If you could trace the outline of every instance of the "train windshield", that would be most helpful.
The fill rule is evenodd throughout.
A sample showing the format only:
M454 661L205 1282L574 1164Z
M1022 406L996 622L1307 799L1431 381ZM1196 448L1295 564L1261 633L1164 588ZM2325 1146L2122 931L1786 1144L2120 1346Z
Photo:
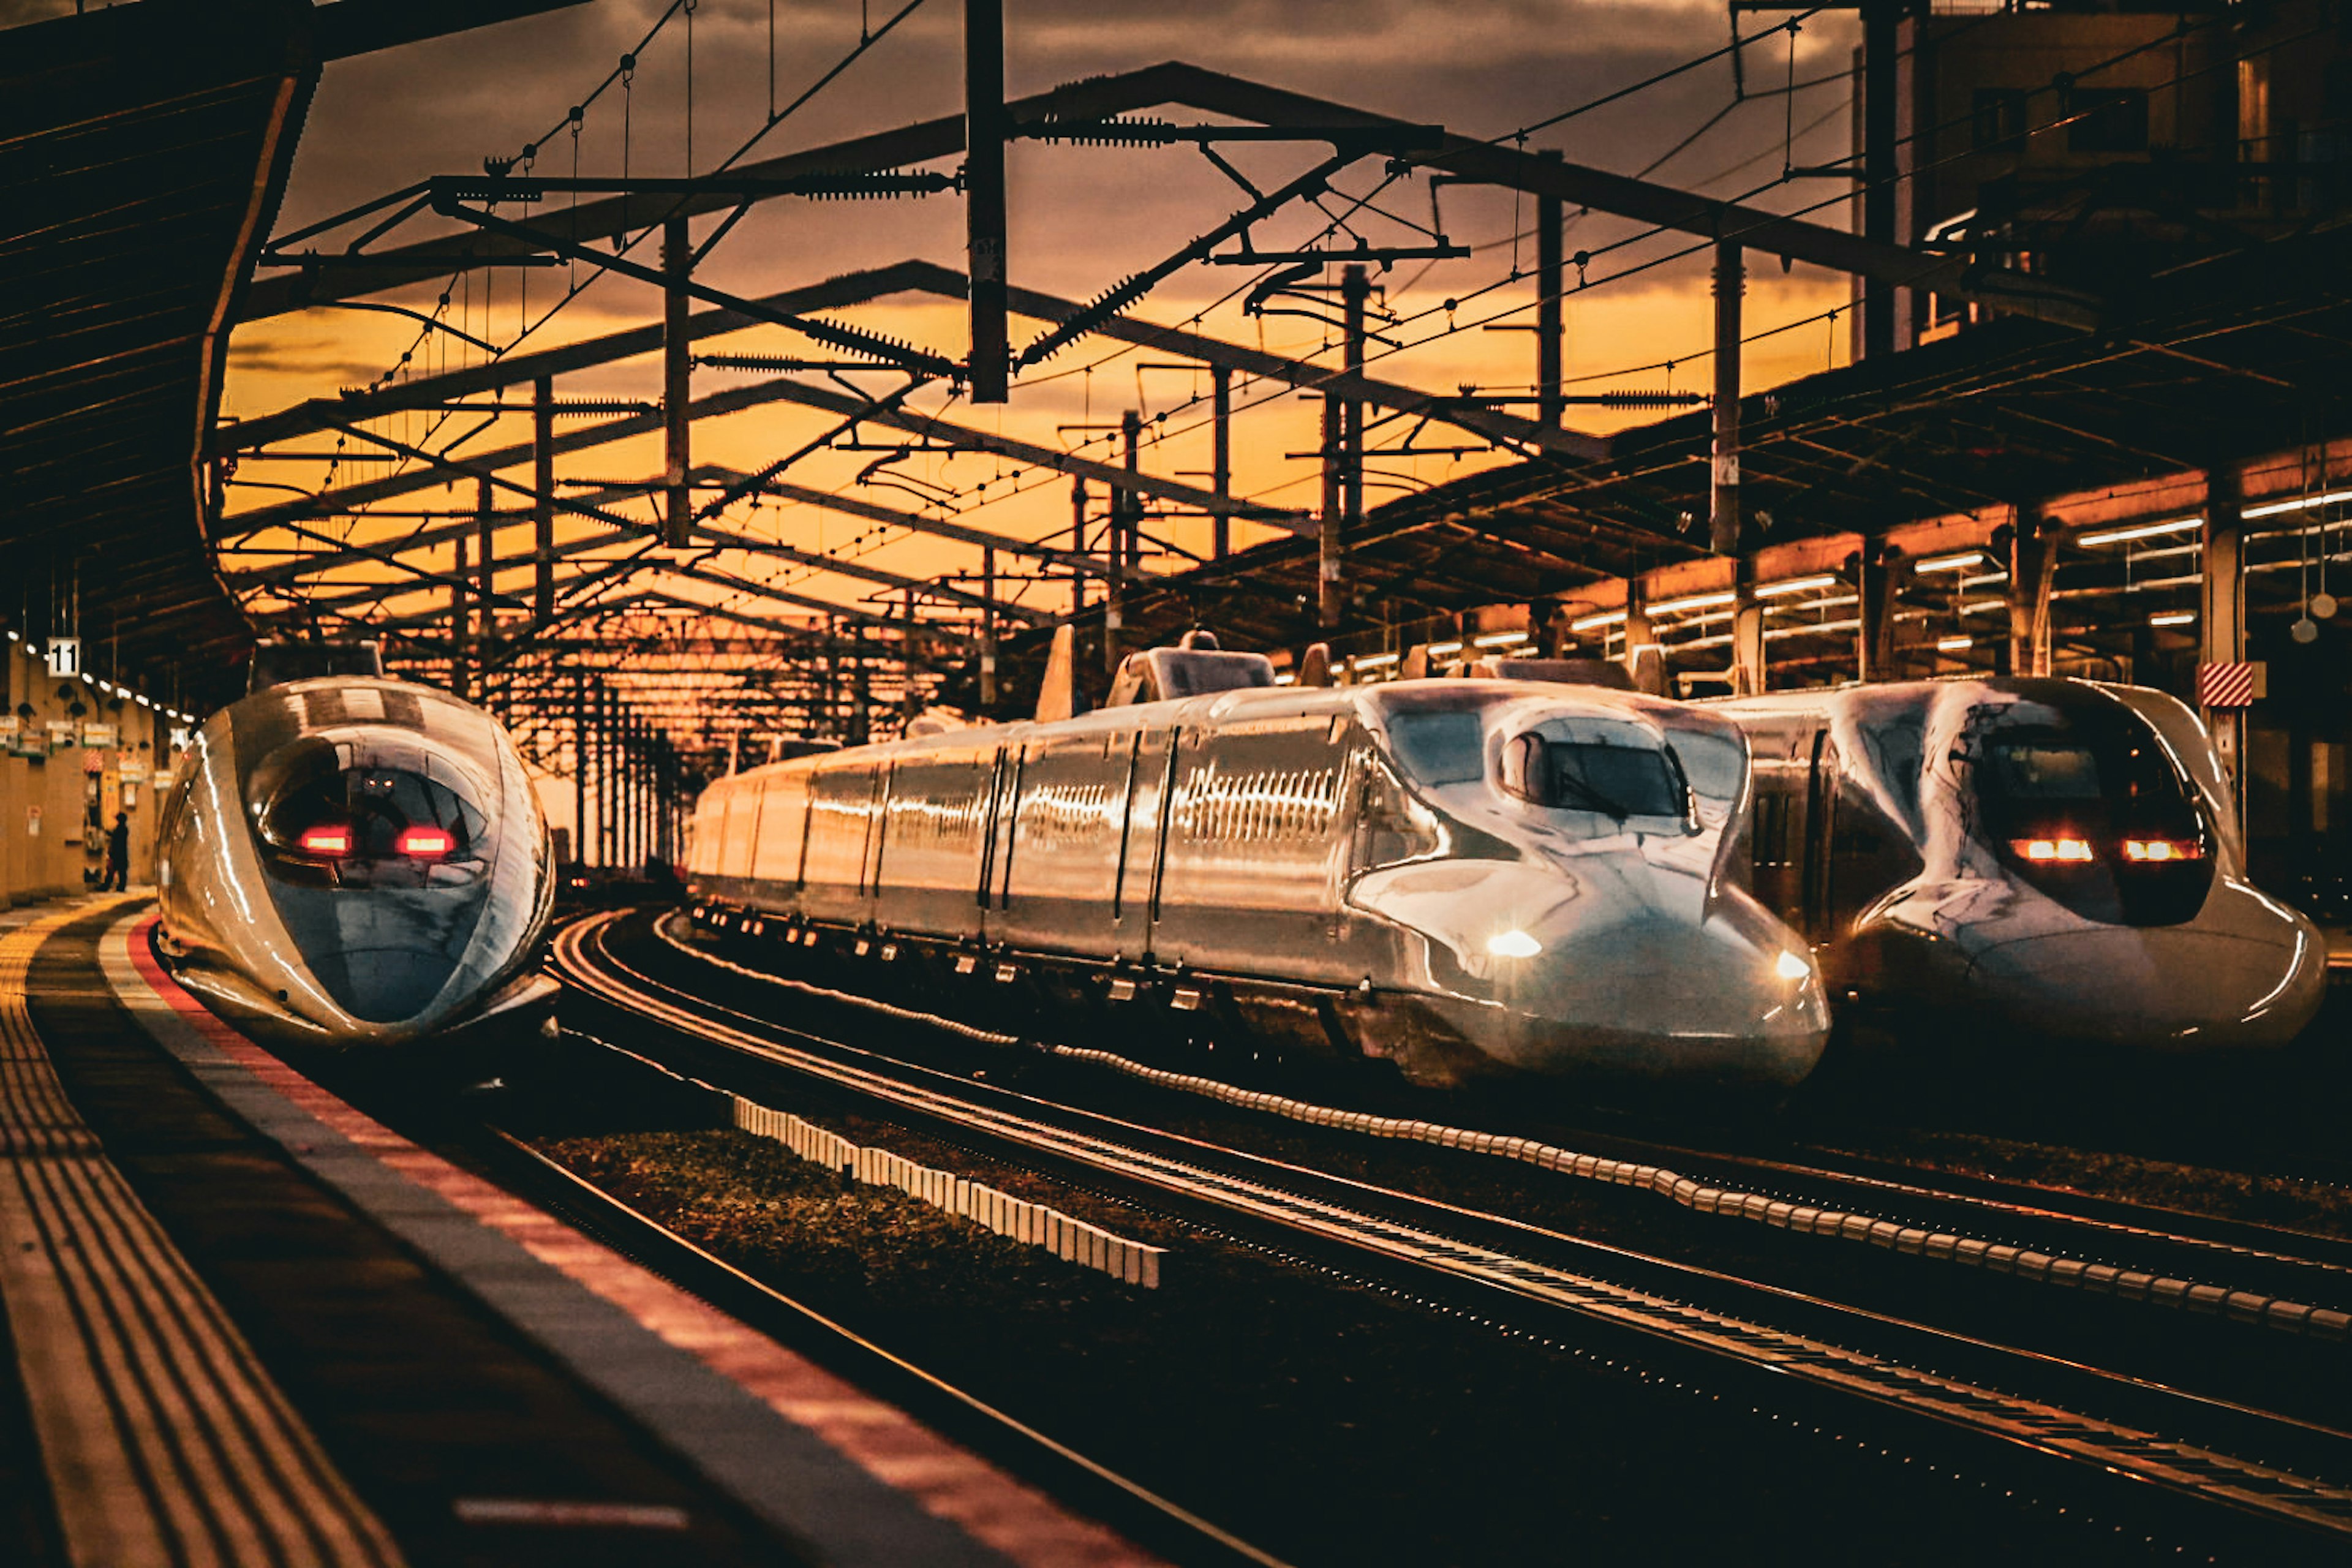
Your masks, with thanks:
M1591 812L1622 822L1635 816L1687 819L1691 813L1690 788L1672 753L1655 745L1617 743L1603 740L1554 738L1533 732L1516 737L1504 751L1503 784L1508 792L1538 805L1563 810Z
M1991 848L2026 881L2085 919L2131 925L2174 924L2194 917L2211 884L2214 839L2189 786L2156 734L2134 715L2084 712L2063 721L1994 729L1984 736L1977 771L1982 828Z
M423 868L475 860L487 830L487 820L446 763L423 752L370 759L355 755L352 747L318 741L289 749L269 771L277 776L257 782L263 804L257 826L281 869L333 868L341 881L369 866Z

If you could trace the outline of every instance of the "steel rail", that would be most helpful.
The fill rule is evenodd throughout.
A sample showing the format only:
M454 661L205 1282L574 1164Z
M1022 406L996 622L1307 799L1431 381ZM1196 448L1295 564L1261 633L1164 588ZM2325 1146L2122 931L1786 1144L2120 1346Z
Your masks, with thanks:
M1497 1293L1520 1308L1543 1308L1556 1329L1570 1321L1625 1331L1840 1398L1854 1398L2022 1450L2341 1540L2352 1532L2352 1488L2168 1436L2200 1418L2329 1450L2335 1464L2352 1462L2352 1435L1706 1269L1678 1264L1129 1123L988 1089L740 1012L653 978L613 955L604 939L618 914L607 913L566 927L555 942L554 968L578 988L689 1037L1095 1174L1268 1229L1390 1272ZM1731 1292L1750 1303L1832 1321L1864 1339L1888 1336L1909 1346L1900 1357L1877 1354L1541 1260L1547 1248L1598 1258L1698 1294ZM1922 1367L1991 1360L2011 1376L2040 1376L2162 1410L2161 1421L2111 1418ZM951 1093L886 1071L904 1068L957 1085ZM1476 1237L1481 1228L1517 1239L1512 1250ZM1041 1119L1046 1113L1106 1130L1096 1132Z

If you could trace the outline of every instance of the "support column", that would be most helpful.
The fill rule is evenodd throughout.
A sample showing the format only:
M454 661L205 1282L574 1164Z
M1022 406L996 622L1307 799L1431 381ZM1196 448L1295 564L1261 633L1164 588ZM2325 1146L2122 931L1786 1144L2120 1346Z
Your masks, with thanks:
M666 275L664 353L665 482L666 500L660 539L665 547L684 548L689 543L691 514L688 475L691 461L689 406L690 300L685 289L693 262L687 218L674 216L664 223L663 268Z
M1745 277L1743 252L1735 241L1717 241L1713 282L1715 303L1713 424L1710 504L1710 550L1718 554L1738 554L1742 543L1739 416Z
M1220 498L1230 497L1232 482L1231 461L1232 370L1226 365L1213 366L1213 423L1212 491ZM1221 510L1213 520L1213 559L1222 561L1229 555L1231 548L1231 512Z
M1003 404L1009 398L1009 343L1007 323L1007 209L1004 175L1003 26L1002 0L964 0L964 37L966 121L965 202L967 224L971 391L974 404Z
M1648 609L1647 584L1638 574L1626 579L1625 665L1637 688L1656 696L1664 693L1663 654L1657 645Z
M1537 331L1537 422L1547 428L1559 428L1565 417L1562 389L1564 282L1564 205L1557 195L1539 193L1537 203L1537 282L1538 292ZM1559 149L1545 149L1538 156L1555 163L1565 156Z
M2009 668L2012 675L2047 677L2052 671L2051 605L2057 539L2045 526L2037 506L2020 504L2014 510L2011 540L2009 600L2011 628Z
M1769 679L1765 644L1763 606L1758 599L1755 559L1752 554L1743 554L1735 563L1735 603L1732 631L1732 673L1735 694L1754 695L1768 690Z
M1864 682L1895 679L1894 613L1900 589L1908 574L1908 564L1900 551L1879 541L1865 541L1858 558L1857 584L1857 679Z
M552 622L554 612L554 550L552 490L554 487L553 411L552 377L541 376L533 383L534 511L534 580L533 617L535 626L543 629Z
M2224 465L2208 469L2201 541L2200 662L2210 664L2243 662L2246 653L2243 588L2242 487L2236 468ZM2200 714L2235 790L2239 829L2242 835L2245 818L2244 755L2246 733L2245 709L2201 707Z

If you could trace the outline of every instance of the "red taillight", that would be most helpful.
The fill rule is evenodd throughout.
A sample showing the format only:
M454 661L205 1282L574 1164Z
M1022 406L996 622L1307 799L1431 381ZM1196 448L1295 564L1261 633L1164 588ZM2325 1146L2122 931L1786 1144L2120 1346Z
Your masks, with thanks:
M2202 859L2204 852L2202 843L2193 840L2143 839L2132 838L2124 840L2124 850L2128 860L2140 863L2158 863Z
M2013 839L2012 850L2023 858L2035 863L2089 863L2095 858L2088 841L2074 837Z
M349 855L352 847L352 837L350 827L341 826L320 826L306 829L299 835L299 845L304 852L320 857L338 858Z
M455 848L454 836L446 829L428 826L412 826L402 829L395 842L395 849L400 854L415 858L436 858L447 855Z

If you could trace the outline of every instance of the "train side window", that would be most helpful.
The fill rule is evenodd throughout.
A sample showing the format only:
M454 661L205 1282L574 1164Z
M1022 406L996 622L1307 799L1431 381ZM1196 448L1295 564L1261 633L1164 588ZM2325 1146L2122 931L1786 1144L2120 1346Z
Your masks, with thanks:
M1362 767L1350 850L1350 871L1355 874L1424 857L1435 849L1435 834L1416 817L1412 804L1398 782L1381 766L1372 763Z

